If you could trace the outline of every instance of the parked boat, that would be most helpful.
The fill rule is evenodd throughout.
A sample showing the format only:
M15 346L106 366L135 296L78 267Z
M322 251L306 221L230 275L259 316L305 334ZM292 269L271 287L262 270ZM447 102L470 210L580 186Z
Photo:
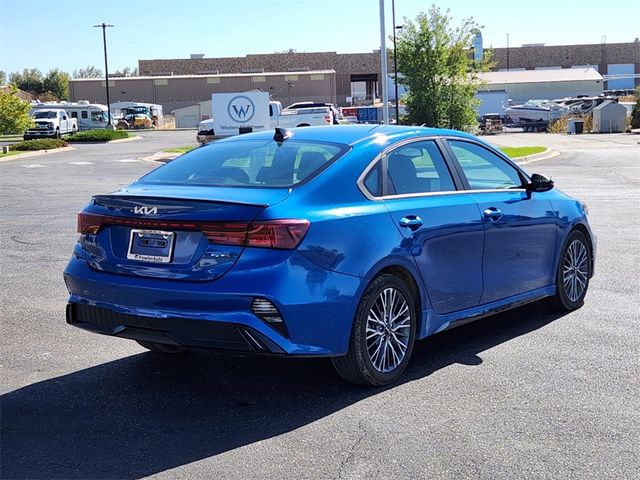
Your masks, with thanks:
M511 119L511 123L518 125L535 124L548 124L560 118L568 109L552 101L546 100L529 100L523 104L512 106L506 109L506 116Z

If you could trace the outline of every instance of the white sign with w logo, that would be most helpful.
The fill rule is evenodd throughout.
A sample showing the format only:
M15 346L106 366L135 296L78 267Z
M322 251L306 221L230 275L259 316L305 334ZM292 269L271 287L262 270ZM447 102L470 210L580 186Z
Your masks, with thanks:
M245 92L243 93L222 93L212 94L212 110L215 135L234 135L239 133L241 128L255 132L270 129L269 102L269 97L267 92Z

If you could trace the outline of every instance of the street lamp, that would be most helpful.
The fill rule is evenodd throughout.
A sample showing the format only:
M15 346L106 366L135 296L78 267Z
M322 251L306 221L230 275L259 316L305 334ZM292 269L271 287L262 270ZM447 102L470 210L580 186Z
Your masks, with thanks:
M382 124L389 124L388 109L387 75L387 56L385 32L384 1L385 0L379 0L380 18L380 41L381 45L380 49L381 61L381 81L380 83L383 103L382 107L383 119Z
M507 42L506 49L506 68L508 72L510 70L509 53L509 33L506 33L506 38Z
M399 106L398 79L397 54L396 31L401 29L404 27L396 25L395 12L395 0L392 0L392 11L393 33L394 62L394 77L395 99L396 124L400 125Z
M112 128L111 119L110 109L109 86L109 80L108 67L107 56L106 33L106 28L115 26L103 23L102 24L92 26L95 28L102 28L103 34L104 57L105 63L105 78L106 94L107 106L108 122L109 128Z

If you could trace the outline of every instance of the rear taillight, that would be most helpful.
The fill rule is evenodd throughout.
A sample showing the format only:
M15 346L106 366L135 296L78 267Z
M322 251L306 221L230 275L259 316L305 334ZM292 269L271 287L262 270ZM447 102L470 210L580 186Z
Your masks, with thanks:
M246 246L262 247L282 249L293 249L297 247L304 237L309 227L309 222L306 220L274 220L262 222L253 222L249 227Z
M78 233L85 234L90 234L94 235L98 233L101 227L104 216L92 214L82 211L77 214L77 229Z
M242 222L204 222L153 220L149 219L105 216L82 211L78 213L77 222L78 233L96 235L105 224L140 228L178 230L200 230L211 244L259 247L281 249L293 249L297 247L307 233L310 224L308 220L289 219L265 221L258 221L250 223Z

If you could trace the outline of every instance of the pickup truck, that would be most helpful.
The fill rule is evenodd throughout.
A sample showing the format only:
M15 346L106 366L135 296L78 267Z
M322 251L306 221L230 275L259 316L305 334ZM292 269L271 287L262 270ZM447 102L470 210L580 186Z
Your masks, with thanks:
M269 101L270 128L280 127L287 128L313 126L337 124L337 120L332 106L314 106L310 107L304 104L301 108L291 108L283 109L280 101ZM201 144L205 144L217 138L223 137L225 135L217 135L214 131L214 119L208 119L200 122L196 139Z
M66 111L61 109L38 109L31 114L34 121L35 125L27 130L23 136L24 140L47 137L57 138L61 138L62 135L75 133L78 130L77 119L73 118L69 118Z

